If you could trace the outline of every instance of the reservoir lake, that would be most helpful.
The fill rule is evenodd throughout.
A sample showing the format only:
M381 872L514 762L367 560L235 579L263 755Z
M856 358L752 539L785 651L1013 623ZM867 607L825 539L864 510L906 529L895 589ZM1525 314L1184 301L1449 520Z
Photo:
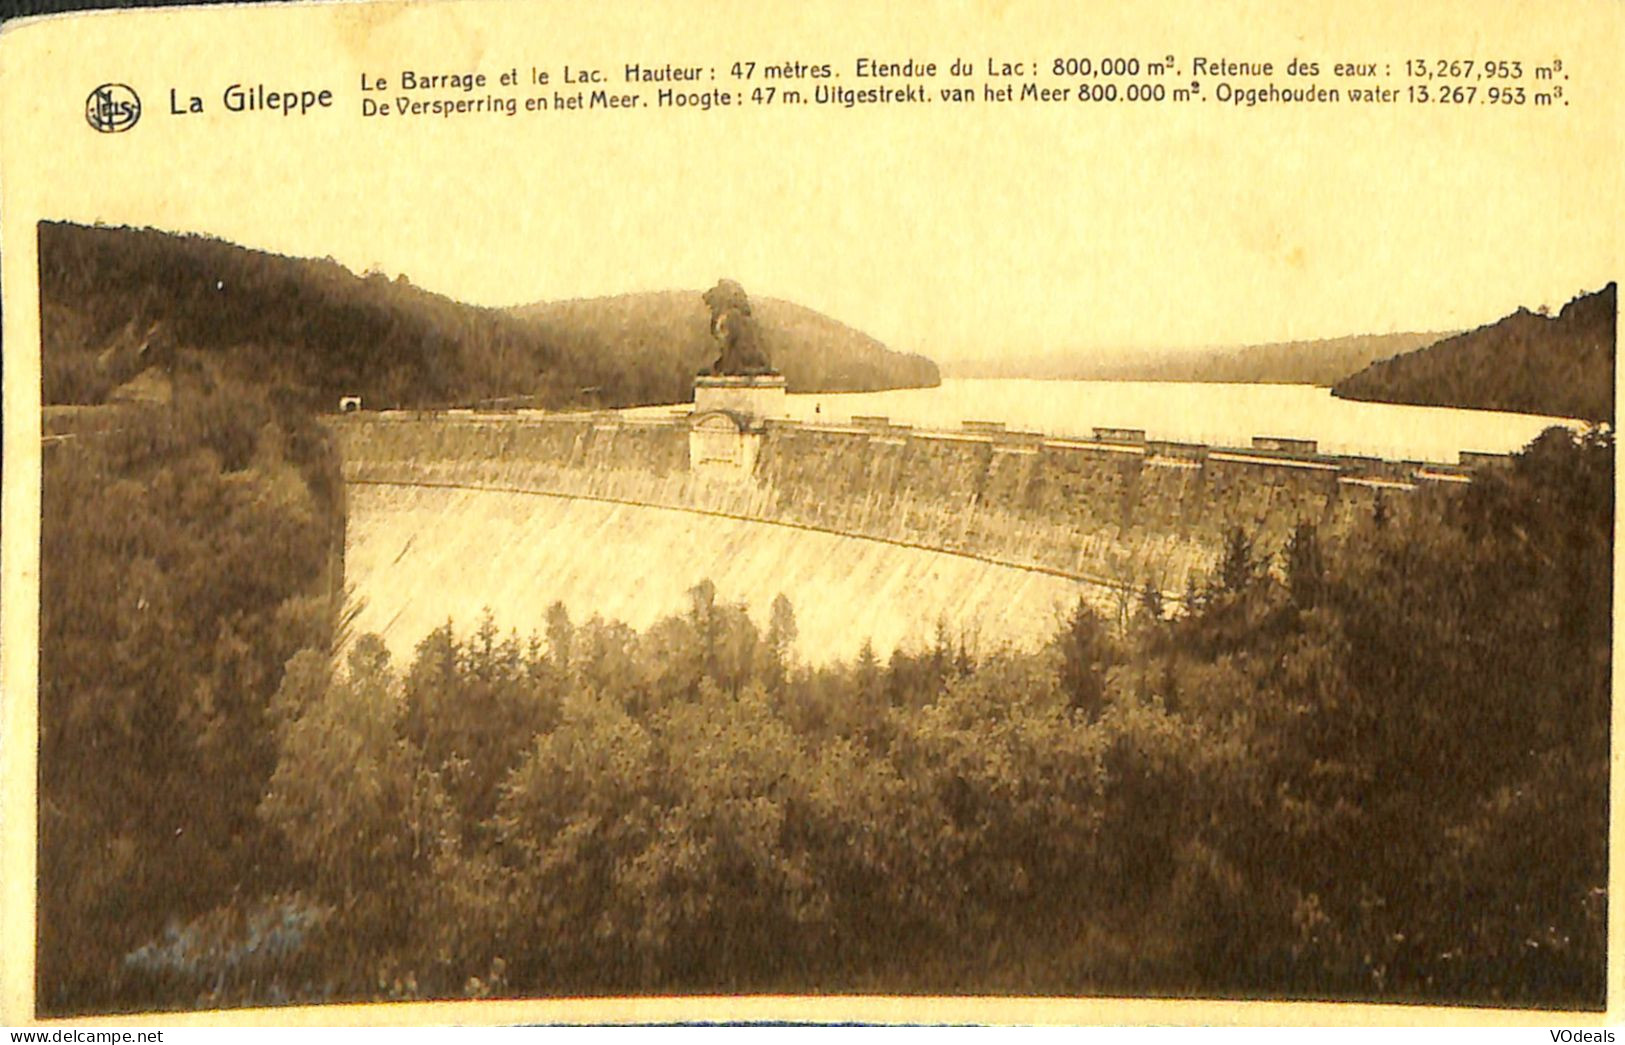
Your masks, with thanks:
M891 422L923 429L957 430L964 421L1004 422L1011 430L1035 431L1061 438L1091 438L1095 427L1144 429L1149 439L1247 447L1255 435L1317 440L1320 452L1455 464L1460 451L1515 453L1552 424L1581 429L1585 423L1571 419L1502 412L1364 402L1334 398L1328 388L1304 385L1002 379L945 379L939 387L866 393L802 394L787 396L786 417L810 423L845 424L859 416L886 416ZM644 407L629 413L657 417L683 407Z

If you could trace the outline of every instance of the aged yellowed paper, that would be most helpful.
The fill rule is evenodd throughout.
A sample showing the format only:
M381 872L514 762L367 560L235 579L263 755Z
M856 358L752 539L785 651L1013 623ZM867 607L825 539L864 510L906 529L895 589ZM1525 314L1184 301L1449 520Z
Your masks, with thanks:
M6 341L0 995L6 1022L478 1023L709 1020L1043 1023L1602 1024L1619 1005L1610 892L1615 342L1621 243L1624 12L1618 4L916 3L681 3L332 3L99 12L9 23L0 37L0 210Z

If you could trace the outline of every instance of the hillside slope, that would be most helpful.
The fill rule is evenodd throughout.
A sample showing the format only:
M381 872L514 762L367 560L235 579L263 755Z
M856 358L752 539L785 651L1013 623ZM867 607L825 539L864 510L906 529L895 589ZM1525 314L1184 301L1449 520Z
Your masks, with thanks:
M624 361L624 365L652 375L663 375L667 384L658 401L687 400L694 373L714 360L717 350L709 332L708 312L698 291L661 291L539 303L512 310L551 341L578 355ZM752 297L751 305L761 344L773 366L785 374L790 392L866 391L937 385L940 379L935 363L921 356L890 351L877 340L811 309L779 299Z
M579 383L574 361L498 310L475 308L380 275L358 276L334 261L291 258L246 248L212 238L146 229L95 227L46 222L39 226L45 402L97 402L150 366L167 372L224 369L254 384L279 388L313 405L329 406L339 394L361 394L370 405L431 405L524 390L558 404L570 402Z
M987 359L962 362L946 369L951 377L1019 377L1051 379L1220 383L1263 383L1329 386L1375 361L1432 344L1451 333L1406 332L1312 340L1128 354L1103 352L1086 359Z
M550 311L542 322L506 310L472 306L377 273L358 276L331 259L289 258L198 235L44 222L39 226L45 403L99 404L150 369L168 379L225 372L307 405L329 410L340 395L359 394L368 406L446 406L516 398L542 407L625 406L683 401L689 397L693 372L709 361L705 309L697 293L660 296L670 303L607 325L599 309L570 307ZM762 301L759 315L792 369L792 384L808 391L885 388L936 381L935 366L920 357L901 357L851 329L788 303Z
M1494 323L1447 339L1432 346L1372 365L1333 386L1333 394L1344 398L1425 405L1475 408L1602 420L1613 419L1617 284L1611 282L1601 290L1574 298L1553 318L1522 309Z

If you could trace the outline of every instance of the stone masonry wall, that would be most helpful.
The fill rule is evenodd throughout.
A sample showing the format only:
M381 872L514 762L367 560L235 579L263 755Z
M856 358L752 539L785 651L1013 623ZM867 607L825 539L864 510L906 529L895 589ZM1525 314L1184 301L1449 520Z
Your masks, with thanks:
M1210 571L1230 527L1243 526L1265 554L1279 550L1300 519L1336 534L1372 512L1379 496L1400 512L1418 486L1452 486L1467 480L1467 470L1279 452L1108 441L1045 440L1033 434L991 431L925 433L888 425L880 418L851 428L770 422L749 481L731 483L688 470L688 432L685 420L634 420L611 414L545 415L451 413L350 415L334 419L348 481L463 485L609 499L782 522L1038 566L1079 578L1137 587L1149 580L1168 593L1182 592L1188 576Z

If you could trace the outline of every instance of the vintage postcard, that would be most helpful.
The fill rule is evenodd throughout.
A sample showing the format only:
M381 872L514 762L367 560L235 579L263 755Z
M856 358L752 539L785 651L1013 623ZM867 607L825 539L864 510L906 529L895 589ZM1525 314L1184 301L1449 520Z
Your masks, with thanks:
M0 206L4 296L3 853L0 988L5 1023L566 1023L745 1020L1109 1024L1607 1024L1621 1003L1611 878L1617 292L1622 265L1625 8L1617 3L1006 3L446 2L157 8L13 21L0 34Z

